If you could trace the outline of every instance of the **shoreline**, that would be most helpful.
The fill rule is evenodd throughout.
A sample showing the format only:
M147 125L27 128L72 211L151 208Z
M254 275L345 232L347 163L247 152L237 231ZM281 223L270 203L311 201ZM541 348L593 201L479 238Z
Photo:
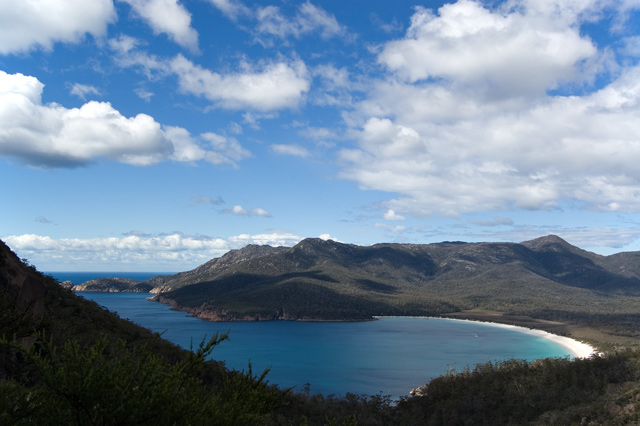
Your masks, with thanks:
M489 321L484 321L468 319L464 319L445 317L436 317L430 316L426 317L416 316L375 316L376 319L393 318L419 318L443 320L455 321L470 322L514 330L552 341L566 348L573 354L572 359L578 359L589 358L597 353L597 349L590 345L568 337L555 334L543 330L508 324Z

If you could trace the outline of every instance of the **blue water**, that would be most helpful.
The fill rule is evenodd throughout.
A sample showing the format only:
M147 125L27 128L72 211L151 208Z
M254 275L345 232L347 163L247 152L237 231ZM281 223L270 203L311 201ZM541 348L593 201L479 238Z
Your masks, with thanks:
M460 371L467 366L473 367L477 363L515 358L529 360L547 357L565 357L570 355L567 349L549 340L513 330L496 327L488 324L421 318L385 318L377 321L355 322L300 322L278 321L256 322L210 322L191 317L182 312L173 311L166 305L145 300L149 294L129 293L77 293L116 312L122 317L155 331L164 332L163 337L186 348L199 343L204 337L219 333L230 332L230 340L222 343L214 350L212 358L224 361L229 368L246 371L250 362L255 374L271 368L267 378L271 383L300 390L309 382L312 393L343 395L348 392L369 395L378 394L389 395L395 398L406 395L411 390L452 369ZM61 280L56 272L49 274Z

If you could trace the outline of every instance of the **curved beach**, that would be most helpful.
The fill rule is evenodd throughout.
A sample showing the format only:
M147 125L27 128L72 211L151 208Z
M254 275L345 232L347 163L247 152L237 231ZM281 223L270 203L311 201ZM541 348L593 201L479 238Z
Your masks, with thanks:
M430 317L436 319L441 319L453 321L465 321L486 324L497 327L511 329L515 330L547 339L559 344L565 347L573 354L573 358L587 358L595 354L596 352L595 348L587 344L571 338L550 333L550 332L519 326L501 323L450 318L434 317Z
M442 320L468 322L490 325L496 327L510 329L540 337L541 337L554 342L568 349L572 354L572 358L588 358L597 353L595 348L590 345L568 337L558 335L542 330L502 323L487 321L441 317L414 317L417 318L421 318ZM377 316L374 318L390 318L393 316Z

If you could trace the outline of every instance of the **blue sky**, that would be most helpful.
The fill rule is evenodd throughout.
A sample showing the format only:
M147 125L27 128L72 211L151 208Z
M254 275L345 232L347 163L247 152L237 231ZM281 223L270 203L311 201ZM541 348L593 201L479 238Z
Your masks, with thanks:
M433 243L447 240L519 242L554 233L575 245L602 254L640 249L640 0L532 0L436 2L378 1L91 0L7 1L0 3L0 237L18 254L45 271L182 271L247 244L293 245L305 237L322 237L362 245L384 242Z

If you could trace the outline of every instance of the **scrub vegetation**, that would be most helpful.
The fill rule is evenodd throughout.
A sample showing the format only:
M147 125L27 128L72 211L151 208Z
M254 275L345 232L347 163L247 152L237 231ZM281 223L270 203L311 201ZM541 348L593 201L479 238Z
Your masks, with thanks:
M268 383L268 371L255 373L248 364L245 372L228 371L221 363L205 359L227 336L221 335L196 343L190 352L166 341L159 335L120 318L92 302L82 299L16 257L4 244L0 244L0 424L132 425L137 424L162 425L396 425L594 424L631 424L640 418L640 353L633 349L611 346L604 355L581 360L547 359L529 363L515 360L483 364L461 372L451 371L420 388L416 395L394 402L384 395L362 396L349 394L343 397L317 395L302 390L280 389Z

